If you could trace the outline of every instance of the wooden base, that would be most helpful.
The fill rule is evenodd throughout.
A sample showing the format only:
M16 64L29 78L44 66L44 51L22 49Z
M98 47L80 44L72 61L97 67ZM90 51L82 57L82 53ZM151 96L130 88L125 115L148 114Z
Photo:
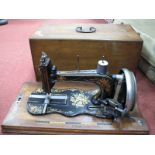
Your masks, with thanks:
M67 117L57 114L50 114L42 116L34 116L28 113L26 107L28 97L31 93L31 92L37 88L41 87L41 83L25 83L22 87L22 88L14 103L12 105L8 114L4 120L2 126L2 131L5 133L28 134L149 134L149 131L146 123L142 118L136 107L135 109L131 114L131 116L122 119L118 121L116 121L109 119L103 119L90 116L86 115L82 115L74 117Z

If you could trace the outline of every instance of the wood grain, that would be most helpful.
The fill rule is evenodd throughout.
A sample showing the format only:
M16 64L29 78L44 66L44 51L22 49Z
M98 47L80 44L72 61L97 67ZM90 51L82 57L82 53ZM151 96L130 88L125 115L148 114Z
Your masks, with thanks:
M123 24L118 25L112 24L48 24L43 26L42 26L35 31L30 38L30 47L31 49L33 62L37 80L41 80L40 79L38 68L39 60L41 55L41 51L45 51L47 53L59 70L72 70L77 69L77 54L80 58L80 69L96 69L97 63L101 58L104 54L106 61L107 59L109 63L109 67L108 69L110 73L118 73L121 68L127 68L131 70L136 73L137 64L140 54L142 46L142 41L139 35L133 30L131 26ZM96 33L77 33L75 30L76 27L81 25L85 28L92 26L96 27Z
M57 24L51 23L53 24L46 24L39 27L30 37L30 39L47 39L56 40L54 39L63 40L90 40L95 41L93 40L102 41L126 41L141 41L139 34L135 33L135 32L131 26L126 24L94 24L90 23L68 24ZM95 27L96 28L96 32L94 33L80 33L76 32L76 28L82 26L83 29L87 29L91 27Z
M86 115L82 115L74 117L67 117L57 114L50 114L42 116L34 116L28 113L26 109L26 105L28 98L28 97L32 91L36 89L41 87L41 83L25 83L22 87L20 93L18 94L22 95L20 101L18 97L12 105L8 114L3 122L2 127L2 131L5 133L28 134L148 134L149 132L146 122L143 119L137 109L137 108L131 113L130 117L128 117L124 118L119 121L114 121L110 119L103 119L90 116ZM59 82L55 87L59 88L60 86L62 89L62 86L67 87L65 86L67 84ZM90 89L95 87L93 85L89 85L86 89ZM77 86L77 83L75 84L70 85L70 87L73 87ZM79 89L81 87L80 83L79 85Z

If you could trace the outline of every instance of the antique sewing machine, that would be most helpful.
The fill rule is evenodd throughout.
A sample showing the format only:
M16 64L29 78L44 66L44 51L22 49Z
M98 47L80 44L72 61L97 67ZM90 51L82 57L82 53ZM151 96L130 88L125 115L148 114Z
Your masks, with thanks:
M108 66L108 62L103 59L98 62L96 70L80 70L68 71L58 71L55 65L52 64L52 62L46 53L42 52L40 60L40 65L39 67L41 75L42 81L42 89L38 89L31 93L28 99L27 104L27 109L30 114L35 115L43 115L53 113L58 113L67 116L74 116L82 114L86 114L102 118L110 118L114 119L124 117L128 115L134 108L136 100L136 81L133 73L127 69L123 68L118 74L113 74L109 75L107 70ZM74 86L67 88L54 88L55 84L59 82L64 82L68 84L74 84ZM92 87L88 91L84 88L88 86ZM79 84L83 86L82 87L78 87Z
M149 130L147 124L143 118L136 104L136 81L132 72L136 73L138 61L142 47L142 40L138 34L133 29L130 25L120 24L82 24L47 24L40 27L33 33L29 39L32 57L36 80L36 82L25 81L21 87L19 92L2 124L2 129L4 133L47 134L148 134ZM109 63L103 58L98 61L103 52ZM47 50L47 53L38 54L42 50ZM88 31L93 33L80 33Z

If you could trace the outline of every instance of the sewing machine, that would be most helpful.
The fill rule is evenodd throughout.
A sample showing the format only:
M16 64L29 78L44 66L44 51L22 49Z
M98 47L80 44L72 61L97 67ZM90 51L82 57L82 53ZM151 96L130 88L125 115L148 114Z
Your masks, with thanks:
M103 59L98 61L96 70L80 70L79 64L76 71L58 71L56 67L45 53L41 54L39 69L42 82L34 82L36 83L28 82L24 83L8 114L3 122L2 127L3 132L34 134L148 134L149 132L148 126L135 105L136 101L136 82L133 73L127 69L121 69L118 74L108 74L108 62ZM79 56L77 56L77 62L79 62Z
M136 81L133 73L127 69L123 68L118 74L112 74L110 75L107 73L108 63L107 61L103 59L98 62L96 70L85 70L63 71L58 71L55 65L53 65L51 59L43 51L40 60L40 65L39 67L41 75L42 81L42 89L38 89L31 93L28 99L27 108L28 112L34 115L42 115L52 113L57 113L62 114L66 116L74 116L82 114L86 114L91 115L102 118L119 118L128 115L130 111L132 111L135 105L136 95ZM64 81L68 83L73 83L78 86L79 83L83 82L83 88L76 88L76 85L74 88L60 89L56 89L52 87L59 81ZM95 88L87 91L84 88L87 83L90 84L95 84L96 86Z
M75 31L75 28L81 26L81 24L61 25L49 24L40 28L34 33L30 39L30 44L36 80L36 82L26 82L22 85L20 90L1 126L4 133L45 134L149 134L149 129L146 123L137 107L136 94L136 81L131 69L135 74L142 45L142 41L139 35L128 25L113 25L101 24L95 25L90 24L82 25L83 29L94 26L97 32L88 34ZM103 58L97 62L101 55L102 56L103 50L107 61ZM43 52L40 57L39 52L42 50L46 50L47 54ZM41 32L44 36L40 36L37 32ZM119 69L123 66L129 69ZM80 70L82 69L94 69L92 70ZM77 70L70 71L73 68ZM64 70L60 72L58 69Z

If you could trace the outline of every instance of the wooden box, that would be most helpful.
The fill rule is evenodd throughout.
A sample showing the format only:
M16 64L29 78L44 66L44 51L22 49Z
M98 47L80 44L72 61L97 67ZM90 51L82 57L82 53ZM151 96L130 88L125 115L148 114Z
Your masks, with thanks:
M30 40L30 45L34 67L36 75L36 79L39 80L39 73L38 68L41 51L45 51L51 58L59 70L72 70L77 69L77 55L79 55L80 69L95 69L98 61L104 54L106 61L107 59L109 63L109 67L108 69L110 73L118 73L121 68L125 67L131 70L135 73L142 46L142 40L138 34L134 31L130 25L126 25L122 24L118 25L114 24L84 24L50 24L44 25L40 27L31 35ZM76 31L76 27L81 27L81 25L83 30L89 30L90 26L96 28L96 32L90 33L80 33Z

